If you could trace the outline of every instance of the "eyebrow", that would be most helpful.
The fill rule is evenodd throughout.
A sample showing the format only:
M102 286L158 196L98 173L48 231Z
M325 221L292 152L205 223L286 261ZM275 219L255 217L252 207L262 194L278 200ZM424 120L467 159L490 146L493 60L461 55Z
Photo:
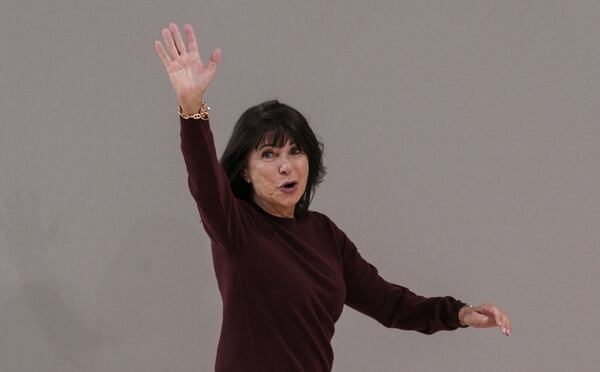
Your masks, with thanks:
M275 144L264 144L258 148L258 150L262 149L264 147L275 147ZM295 142L291 142L290 145L296 145L296 143Z

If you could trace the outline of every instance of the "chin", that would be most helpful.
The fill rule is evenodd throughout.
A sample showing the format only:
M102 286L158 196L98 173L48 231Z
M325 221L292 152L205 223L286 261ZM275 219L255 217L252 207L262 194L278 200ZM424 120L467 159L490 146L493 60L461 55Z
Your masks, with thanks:
M283 204L286 206L284 207L295 207L297 204L299 200L297 201Z

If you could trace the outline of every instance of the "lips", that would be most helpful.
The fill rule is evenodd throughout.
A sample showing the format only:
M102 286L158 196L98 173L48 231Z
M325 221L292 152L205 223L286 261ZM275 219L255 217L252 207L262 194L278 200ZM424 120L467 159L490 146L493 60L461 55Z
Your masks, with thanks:
M297 184L298 186L298 181L288 181L283 183L282 183L279 188L279 189L282 193L290 195L295 194L298 189Z
M298 184L298 182L296 181L288 181L281 183L279 186L279 188L292 188Z

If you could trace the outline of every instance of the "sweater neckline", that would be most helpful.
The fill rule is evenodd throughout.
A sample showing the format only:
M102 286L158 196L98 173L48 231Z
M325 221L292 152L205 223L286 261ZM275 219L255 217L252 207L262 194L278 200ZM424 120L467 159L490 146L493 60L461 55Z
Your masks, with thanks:
M272 220L277 222L281 224L294 224L297 219L296 217L292 217L292 218L276 216L266 211L260 206L251 198L249 198L249 203L260 213Z

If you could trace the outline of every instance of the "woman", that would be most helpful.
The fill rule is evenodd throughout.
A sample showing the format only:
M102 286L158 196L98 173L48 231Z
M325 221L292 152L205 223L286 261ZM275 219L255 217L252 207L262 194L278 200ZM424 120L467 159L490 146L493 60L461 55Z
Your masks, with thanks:
M406 288L386 281L378 275L377 269L363 259L350 239L325 215L308 209L315 189L325 174L322 158L322 147L303 116L291 107L273 100L250 108L238 120L220 163L217 158L204 96L221 58L221 49L215 49L207 65L201 59L192 25L184 25L188 43L187 49L176 24L172 23L162 31L168 54L159 40L155 41L155 48L165 66L179 103L182 149L188 174L188 185L197 205L205 231L210 237L216 275L223 302L223 319L216 360L216 371L331 371L333 360L331 342L335 324L345 304L377 320L386 327L417 331L425 334L471 326L481 328L498 326L506 336L511 333L511 323L507 314L492 303L472 307L450 296L428 298L417 295Z

